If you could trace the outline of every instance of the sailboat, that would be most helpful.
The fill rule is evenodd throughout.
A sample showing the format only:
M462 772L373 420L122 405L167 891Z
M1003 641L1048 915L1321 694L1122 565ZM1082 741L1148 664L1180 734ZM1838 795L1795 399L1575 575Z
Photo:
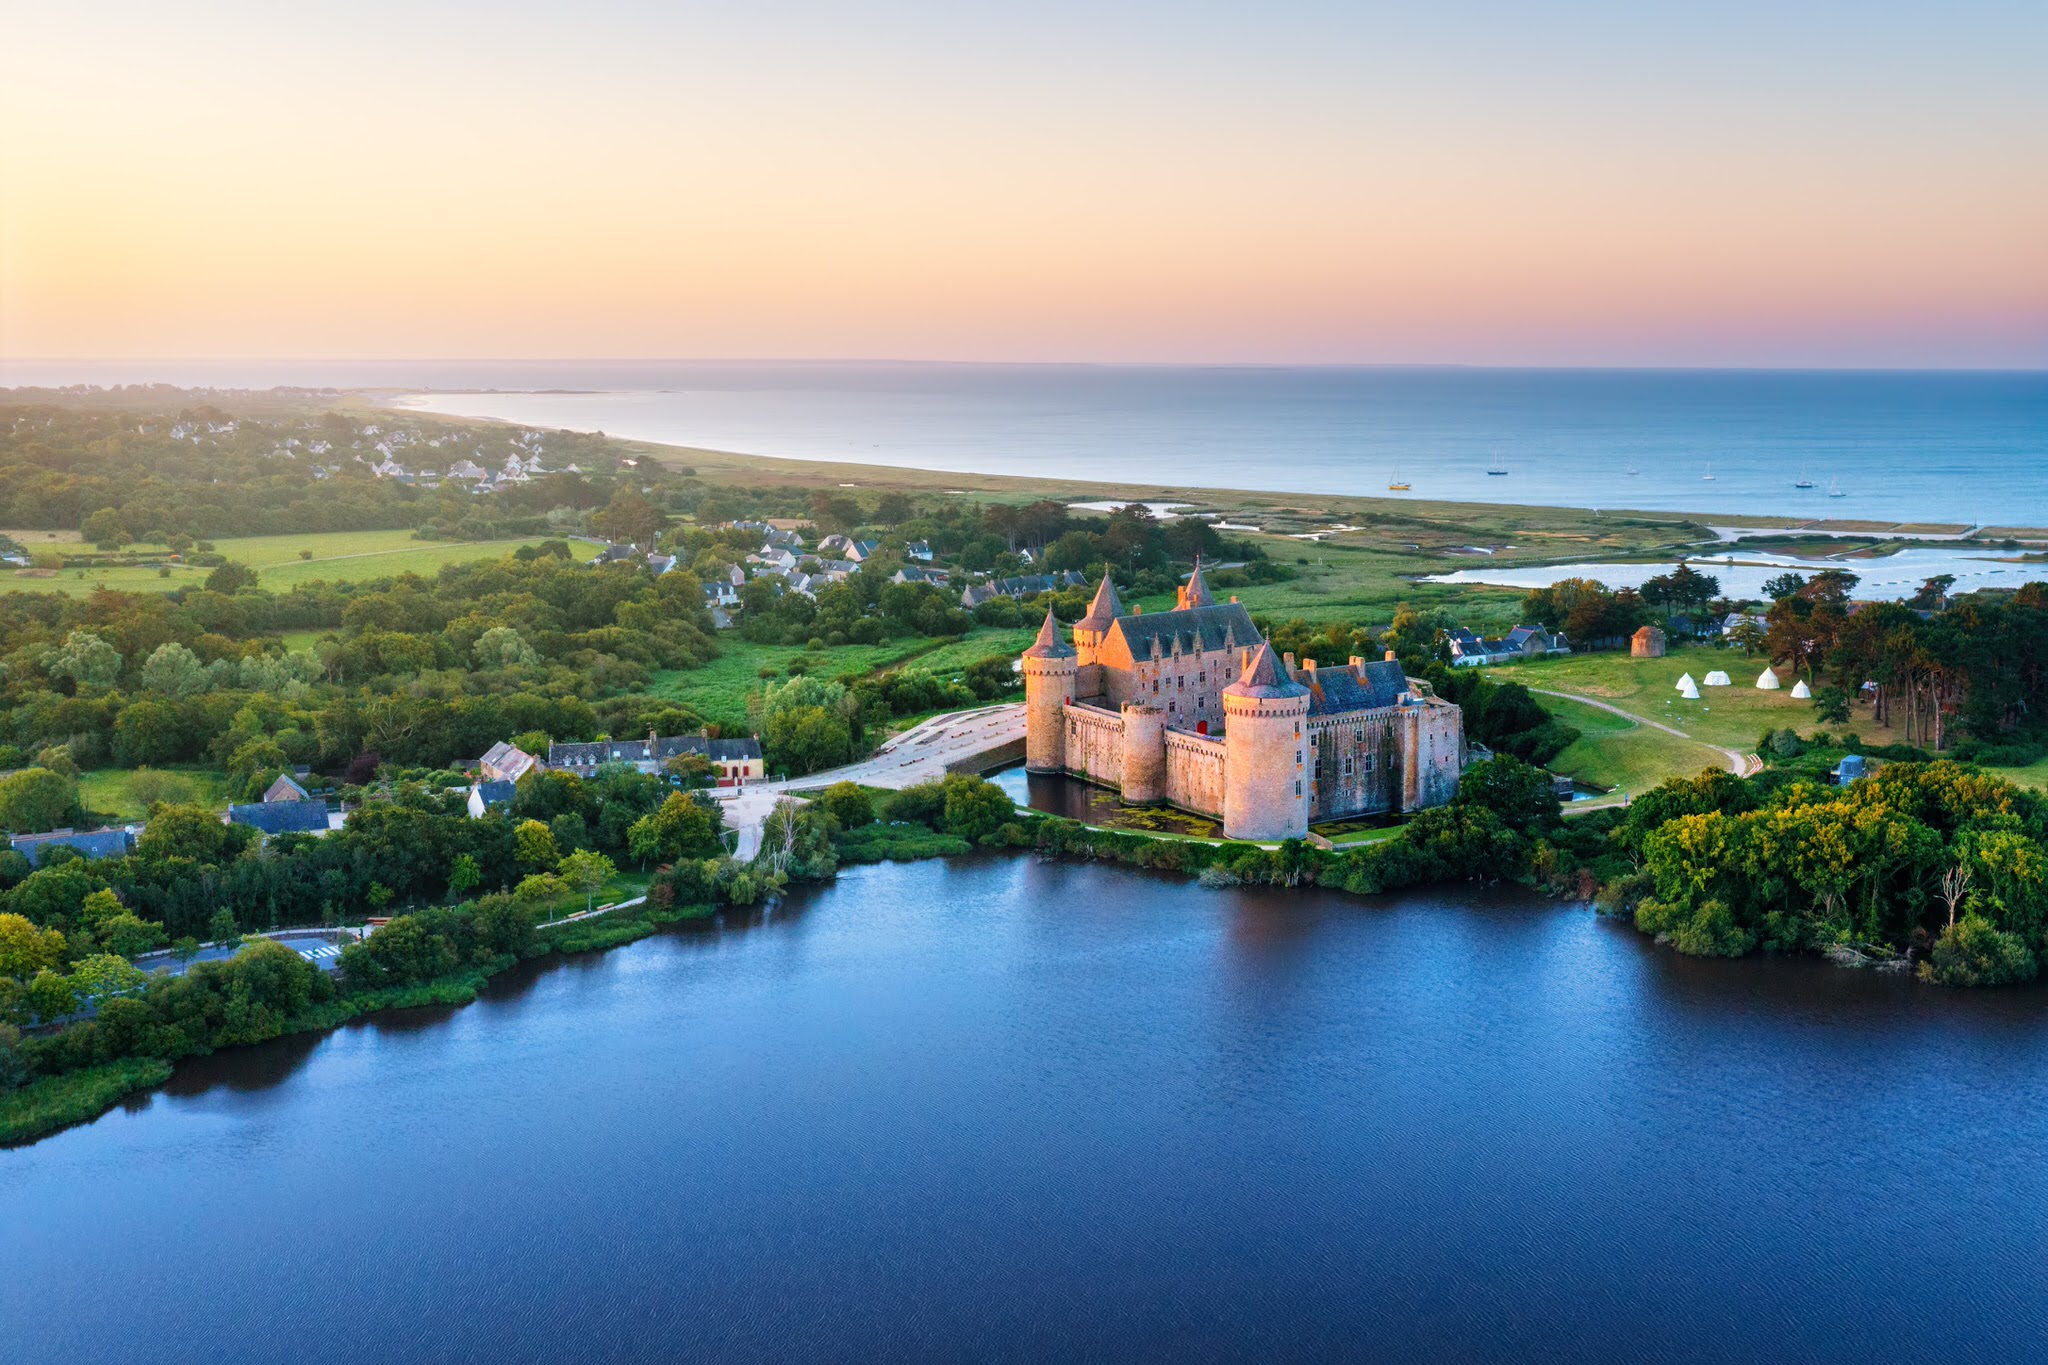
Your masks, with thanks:
M1388 486L1388 491L1411 491L1411 485L1400 476L1398 464L1394 467Z
M1627 468L1626 473L1628 477L1635 477L1639 475L1639 469L1632 465Z
M1489 466L1486 471L1488 476L1506 476L1509 470L1496 459Z
M1703 481L1715 481L1716 476L1713 473L1711 464L1708 464L1702 476Z
M1846 496L1842 489L1840 488L1838 480L1831 480L1827 492L1827 496L1831 498L1838 498Z

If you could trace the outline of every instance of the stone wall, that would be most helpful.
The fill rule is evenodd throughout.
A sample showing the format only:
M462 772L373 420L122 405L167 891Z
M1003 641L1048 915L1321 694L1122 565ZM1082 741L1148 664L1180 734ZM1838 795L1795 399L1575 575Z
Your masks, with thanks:
M1402 808L1411 811L1445 804L1456 794L1464 759L1461 709L1455 705L1435 699L1428 704L1405 709L1405 763Z
M1314 777L1310 815L1312 821L1333 820L1355 815L1389 812L1399 809L1403 791L1402 731L1399 710L1386 709L1321 716L1309 721L1310 764Z
M1241 651L1210 651L1199 653L1178 653L1138 659L1130 670L1097 665L1105 700L1113 707L1136 701L1159 707L1168 725L1193 731L1204 726L1213 733L1225 728L1221 692L1242 670Z
M1226 746L1221 739L1184 730L1168 730L1165 735L1165 798L1170 805L1219 818L1224 810L1226 775Z
M1064 708L1067 727L1064 749L1067 770L1101 784L1122 790L1124 725L1122 716L1084 703L1073 703Z

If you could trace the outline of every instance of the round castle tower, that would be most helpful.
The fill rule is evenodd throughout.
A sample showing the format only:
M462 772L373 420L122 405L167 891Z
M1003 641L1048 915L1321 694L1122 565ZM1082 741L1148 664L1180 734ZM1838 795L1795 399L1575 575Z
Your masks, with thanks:
M1026 745L1026 770L1041 772L1060 772L1066 768L1064 745L1066 730L1065 707L1074 697L1078 668L1077 653L1062 637L1050 607L1035 642L1022 654L1020 666L1024 677L1027 726Z
M1307 835L1308 813L1305 724L1310 702L1310 691L1283 672L1268 643L1262 642L1251 656L1240 679L1223 689L1225 760L1224 834L1233 839L1274 840Z
M1123 749L1121 769L1121 798L1128 804L1155 804L1165 801L1166 795L1165 712L1155 705L1141 702L1126 702L1121 709L1123 724Z

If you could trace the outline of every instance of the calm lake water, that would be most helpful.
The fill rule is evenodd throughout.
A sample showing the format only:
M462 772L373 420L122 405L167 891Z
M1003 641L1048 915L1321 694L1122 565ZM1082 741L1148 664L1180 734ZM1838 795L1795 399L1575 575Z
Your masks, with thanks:
M1011 1360L1387 1358L1391 1360L2037 1359L2048 1320L2048 1030L2039 993L1958 995L1806 962L1682 960L1616 924L1516 893L1451 890L1374 903L1323 895L1208 890L1113 868L990 857L850 871L838 884L744 923L690 927L608 954L520 970L469 1009L419 1012L186 1064L168 1088L98 1122L0 1157L0 1357L10 1361Z

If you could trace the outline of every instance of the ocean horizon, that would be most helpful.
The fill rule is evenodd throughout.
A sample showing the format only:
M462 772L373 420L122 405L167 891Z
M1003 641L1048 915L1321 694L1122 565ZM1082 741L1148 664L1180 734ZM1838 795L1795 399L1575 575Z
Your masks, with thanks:
M282 385L398 390L414 409L748 454L956 472L1299 493L1718 514L2048 527L2048 372L1943 370L1522 369L1446 366L1181 366L876 362L466 361L218 361L4 362L0 375L9 385L148 382L260 388Z

